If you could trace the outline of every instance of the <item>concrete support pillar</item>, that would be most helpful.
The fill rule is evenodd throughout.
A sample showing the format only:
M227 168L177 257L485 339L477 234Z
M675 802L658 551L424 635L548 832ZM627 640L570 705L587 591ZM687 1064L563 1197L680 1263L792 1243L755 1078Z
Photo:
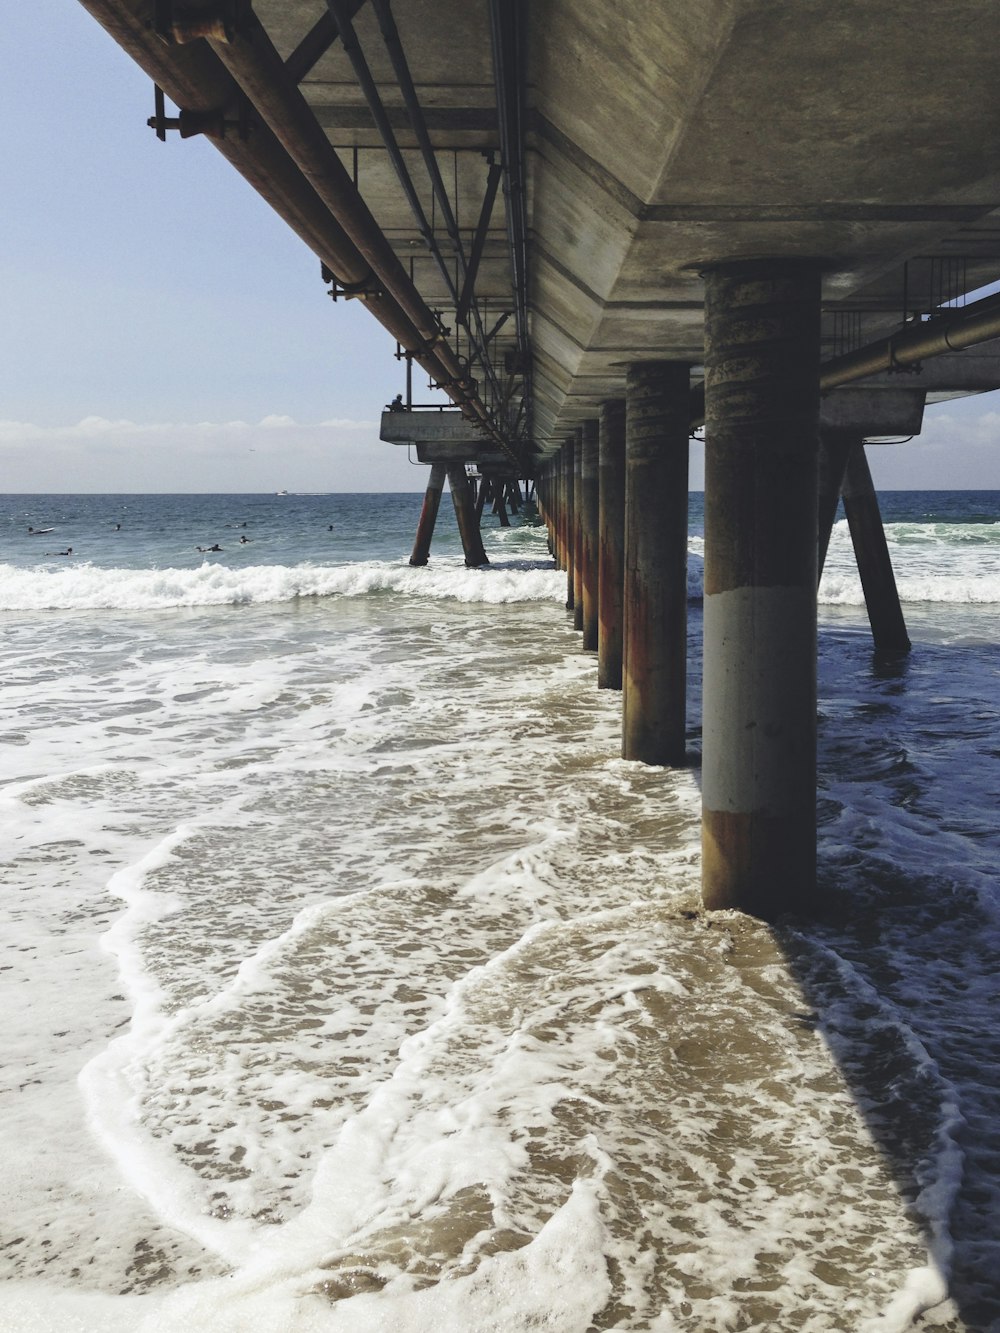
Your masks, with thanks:
M427 565L430 547L440 503L447 467L439 462L432 465L423 503L412 553L409 562L413 566Z
M689 365L679 362L635 363L628 368L626 406L623 667L623 758L680 766L685 762L688 484L689 433Z
M624 400L613 400L602 403L599 430L598 612L598 688L622 689L625 502L625 437L626 409Z
M854 446L862 444L862 437L855 431L821 428L819 440L817 513L818 517L818 554L817 585L821 580L830 539L840 499L840 494L849 455Z
M481 534L472 499L471 489L464 465L458 464L447 468L448 480L465 556L465 564L470 567L478 567L489 563L483 546Z
M817 463L819 398L820 272L818 264L799 260L759 260L720 265L706 273L706 444L703 781L703 899L708 908L736 908L767 918L808 907L815 893Z
M535 491L539 514L546 528L547 536L547 548L554 561L555 567L558 568L558 562L556 558L555 533L553 506L554 502L551 458L543 465L543 469L536 482Z
M863 588L876 652L896 654L907 653L911 648L899 599L876 494L863 444L859 443L850 451L843 486L844 504Z
M573 436L567 436L563 446L563 473L565 492L564 521L564 565L567 576L567 590L566 609L574 611L575 593L574 558L575 554L575 461L576 443Z
M583 631L583 574L584 548L583 533L584 529L583 496L583 455L582 432L578 428L574 434L574 492L573 511L574 521L573 544L573 585L574 589L573 604L574 615L573 619L574 629Z
M599 519L599 421L595 418L584 421L581 432L582 475L581 516L581 572L583 649L596 652L598 645L598 541Z
M553 537L556 568L565 571L565 513L566 497L564 461L561 450L555 455L552 475L553 495L555 504Z

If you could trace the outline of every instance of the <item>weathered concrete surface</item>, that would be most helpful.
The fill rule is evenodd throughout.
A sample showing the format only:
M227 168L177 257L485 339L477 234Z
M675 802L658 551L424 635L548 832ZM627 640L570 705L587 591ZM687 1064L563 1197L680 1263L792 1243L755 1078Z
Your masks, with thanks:
M599 424L597 419L589 419L583 423L580 434L581 460L581 576L583 649L596 652L598 646L598 585L599 573L598 558L599 536Z
M379 438L383 441L399 444L412 444L420 442L444 443L449 442L461 443L472 449L489 448L489 443L482 434L473 430L468 421L457 412L449 411L384 411L381 417Z
M923 416L925 393L919 388L882 387L873 389L866 387L843 387L822 399L820 409L820 427L834 430L853 430L864 436L916 435L920 432Z
M598 630L598 688L622 689L624 594L625 486L626 405L622 399L602 403L599 430L599 533L598 588L599 619Z
M418 443L414 446L418 462L428 464L442 462L450 464L475 462L482 468L494 473L503 473L509 470L510 464L509 459L501 453L489 450L481 446L477 448L472 442L436 442Z
M679 766L686 761L686 707L689 402L690 366L683 362L645 362L629 367L626 402L622 756L648 763Z
M736 908L767 917L811 905L816 877L816 646L819 269L810 262L781 260L720 266L708 276L704 610L702 892L706 906Z

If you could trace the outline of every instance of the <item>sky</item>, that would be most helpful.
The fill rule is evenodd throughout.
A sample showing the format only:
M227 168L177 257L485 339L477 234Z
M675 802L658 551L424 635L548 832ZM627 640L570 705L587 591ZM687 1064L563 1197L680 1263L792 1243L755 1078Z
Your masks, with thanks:
M405 385L392 338L355 302L330 302L314 256L204 138L159 142L146 124L154 96L149 80L75 0L35 0L7 6L0 55L0 409L0 492L419 491L427 471L408 462L406 450L377 441L381 406ZM869 450L873 475L879 488L1000 488L1000 392L929 408L921 436L909 444ZM702 488L702 451L692 450L691 488Z

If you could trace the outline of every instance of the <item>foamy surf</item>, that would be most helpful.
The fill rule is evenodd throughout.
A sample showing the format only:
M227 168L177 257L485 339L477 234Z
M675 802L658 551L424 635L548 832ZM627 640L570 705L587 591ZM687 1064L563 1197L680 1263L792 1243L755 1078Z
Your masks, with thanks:
M100 562L40 568L20 525L20 570L36 580L82 576L143 604L8 613L0 657L5 828L2 961L5 1059L0 1074L6 1236L0 1240L0 1328L49 1331L340 1330L732 1333L738 1327L836 1333L960 1332L999 1319L996 1160L1000 1160L1000 1039L993 1035L1000 963L996 876L997 613L987 603L925 602L906 609L916 647L908 662L874 663L859 602L824 610L820 642L820 875L827 918L782 933L698 909L699 775L620 761L619 699L601 690L562 609L566 574L553 570L538 528L487 529L491 569L468 572L446 532L424 571L405 565L418 503L360 502L340 519L328 499L281 499L177 498L122 507L65 510L75 548L111 519ZM888 525L898 580L981 592L993 575L988 540L951 540L945 523L923 538ZM689 752L699 750L700 533L691 532ZM202 566L190 543L247 520L254 542L228 564ZM845 528L835 531L827 575L845 578L852 557ZM163 575L172 577L165 615L143 603ZM142 520L147 546L120 544Z
M451 558L422 569L376 561L334 566L312 564L234 567L206 562L193 569L169 568L161 570L109 569L81 563L56 569L0 566L0 610L17 611L58 610L146 610L262 604L337 597L361 597L393 592L421 598L488 604L565 600L565 579L546 561L519 561L513 558L470 570Z

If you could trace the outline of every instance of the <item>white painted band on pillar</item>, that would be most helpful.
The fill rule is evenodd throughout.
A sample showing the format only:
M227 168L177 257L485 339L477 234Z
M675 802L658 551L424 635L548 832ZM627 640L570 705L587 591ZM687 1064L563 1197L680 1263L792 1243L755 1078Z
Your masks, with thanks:
M703 719L703 801L707 810L743 814L786 815L815 800L815 602L807 590L783 586L737 588L704 597L704 642L714 645L703 666L703 697L712 702ZM788 780L798 771L801 781Z

